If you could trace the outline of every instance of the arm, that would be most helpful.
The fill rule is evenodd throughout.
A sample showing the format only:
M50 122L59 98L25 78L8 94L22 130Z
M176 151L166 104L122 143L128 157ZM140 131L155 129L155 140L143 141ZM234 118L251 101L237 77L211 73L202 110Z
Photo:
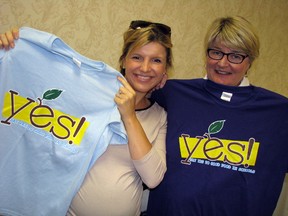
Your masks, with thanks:
M14 29L13 27L10 31L6 31L4 34L0 34L0 47L1 49L5 48L7 50L11 48L14 48L15 45L14 40L17 40L19 37L19 30L16 26Z
M119 81L123 84L119 91L121 93L117 93L114 99L118 107L123 122L127 133L128 139L128 143L131 159L135 160L139 160L149 152L152 147L152 145L149 141L136 115L135 108L136 94L132 87L128 83L124 78L118 77Z
M136 116L135 107L136 93L128 83L120 77L119 79L123 85L120 89L121 94L116 94L115 99L128 136L128 146L131 158L139 175L140 175L143 182L150 188L156 187L162 180L166 171L166 146L165 144L167 123L166 118L166 112L158 106L155 106L148 115L141 116L141 115ZM145 129L148 134L145 133L144 129Z
M120 88L121 94L115 95L115 102L117 103L128 137L128 145L131 157L136 169L142 180L149 188L154 188L160 183L163 178L166 171L166 144L167 116L166 112L159 106L153 107L153 110L147 110L149 115L140 115L136 116L135 107L136 93L128 83L123 78L118 78L124 86ZM144 129L146 130L147 134L145 133Z
M152 143L152 148L149 153L139 160L133 160L134 165L142 180L149 188L153 188L157 186L162 180L166 171L166 142L167 120L167 115L165 111L159 106L158 112L154 110L148 115L138 116L143 126L147 132L147 136L148 136Z

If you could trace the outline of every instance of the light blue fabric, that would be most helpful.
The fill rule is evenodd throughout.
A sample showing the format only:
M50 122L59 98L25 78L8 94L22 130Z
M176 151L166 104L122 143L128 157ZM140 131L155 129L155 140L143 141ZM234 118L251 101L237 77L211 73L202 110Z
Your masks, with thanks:
M16 42L15 48L8 51L0 50L0 106L1 110L0 137L0 215L47 216L61 216L65 215L72 199L79 188L89 168L105 150L109 143L118 144L127 144L127 139L125 129L121 121L120 115L114 102L114 96L120 86L117 76L122 76L119 72L102 62L91 60L77 53L56 36L48 33L29 28L24 27L20 29L20 38ZM76 129L79 125L79 130L86 131L79 144L70 139L71 134L79 135ZM30 109L34 101L42 105L45 116L39 116L36 109ZM19 95L29 104L21 109L16 107ZM79 121L70 120L71 116L78 119L85 118L83 122L89 124L88 128L84 130ZM25 110L29 110L29 123L22 120ZM66 116L61 118L52 116L56 109ZM12 118L3 115L4 109L10 110ZM4 106L4 94L8 95ZM39 117L45 120L38 123ZM7 107L7 103L12 105Z

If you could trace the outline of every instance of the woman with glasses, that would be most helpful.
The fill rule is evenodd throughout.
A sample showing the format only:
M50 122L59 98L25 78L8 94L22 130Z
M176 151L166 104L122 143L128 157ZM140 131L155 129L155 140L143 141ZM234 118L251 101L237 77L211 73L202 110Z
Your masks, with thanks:
M237 16L221 18L214 21L208 30L205 40L206 71L207 75L205 79L184 80L168 80L162 89L153 93L153 98L167 110L167 136L166 140L167 162L167 171L163 180L158 187L150 191L149 203L147 212L149 216L244 216L271 216L276 206L288 167L288 146L287 142L288 108L288 99L271 91L249 84L247 74L249 69L259 54L259 40L252 26L246 19Z
M165 147L166 129L167 124L166 119L166 112L157 103L152 100L148 99L147 94L153 89L159 85L163 78L172 66L172 55L171 28L163 24L143 21L132 21L130 27L124 34L124 42L121 56L119 60L121 73L125 76L126 80L119 78L123 86L119 90L114 99L117 105L128 136L128 144L124 145L110 144L104 154L99 157L87 175L80 189L74 198L68 211L67 215L83 215L88 216L103 215L117 216L121 215L130 216L139 216L143 189L143 183L149 188L153 188L157 186L163 178L166 168L166 151ZM1 42L4 48L14 47L14 38L18 38L18 28L1 35Z
M243 81L247 81L245 77L254 60L259 56L259 39L250 23L240 17L233 17L235 18L219 19L212 24L206 35L205 42L205 50L207 50L206 61L206 70L208 79L220 84L231 86L238 86Z

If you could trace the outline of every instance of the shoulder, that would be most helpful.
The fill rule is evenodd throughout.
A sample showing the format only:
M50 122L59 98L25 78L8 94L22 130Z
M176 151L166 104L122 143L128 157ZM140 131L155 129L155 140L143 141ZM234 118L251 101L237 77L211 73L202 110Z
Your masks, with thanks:
M167 115L167 114L164 108L157 103L156 101L152 101L152 105L149 109L149 111L159 116L163 116L162 117Z
M260 87L254 86L256 93L257 91L258 97L262 100L267 100L267 102L272 101L270 100L277 101L284 104L288 104L288 98L283 95L280 94L264 88Z
M166 115L166 113L165 109L156 102L155 101L152 107L151 105L151 110L152 108L154 113L155 112L162 115Z
M166 85L165 83L164 89L166 86L167 84L167 86L176 85L193 85L202 84L205 80L202 78L199 78L195 79L171 79L167 80Z
M157 103L157 102L150 98L151 104L148 108L140 110L137 110L137 116L142 118L143 120L146 119L150 119L152 121L162 121L160 122L166 121L167 115L167 114L164 108Z
M168 80L162 90L165 92L181 90L182 89L187 89L202 88L202 87L205 82L205 80L201 78L197 79L172 79Z
M185 94L190 94L196 92L202 91L206 80L202 79L170 79L172 80L168 80L165 86L160 90L163 96L164 97L168 99L168 100L173 98L178 97L179 93L180 95Z
M25 39L33 41L37 41L45 39L48 40L52 37L52 41L53 40L58 37L48 32L33 28L24 26L19 29L19 33L20 39Z

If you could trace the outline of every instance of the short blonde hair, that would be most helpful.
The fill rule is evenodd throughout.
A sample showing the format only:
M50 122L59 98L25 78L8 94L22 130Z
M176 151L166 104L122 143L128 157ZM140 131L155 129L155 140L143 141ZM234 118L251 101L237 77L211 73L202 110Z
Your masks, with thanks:
M236 49L239 49L248 55L251 63L256 59L259 55L260 44L259 39L251 23L244 18L240 16L236 16L230 17L219 18L214 21L208 29L204 42L204 46L206 51L216 40L224 44L225 46Z

